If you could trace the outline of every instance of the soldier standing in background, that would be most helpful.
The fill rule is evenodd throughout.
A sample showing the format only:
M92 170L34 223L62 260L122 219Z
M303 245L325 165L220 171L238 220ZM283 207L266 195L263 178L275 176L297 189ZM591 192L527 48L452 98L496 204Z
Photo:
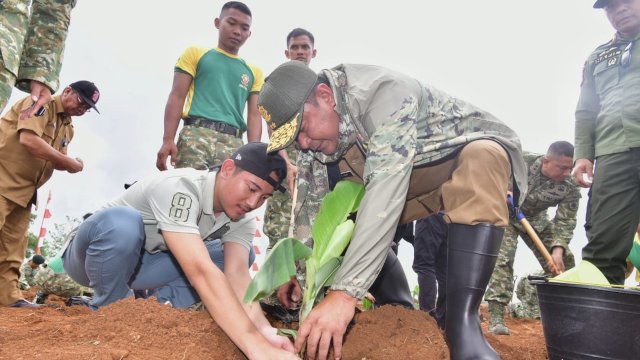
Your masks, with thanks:
M242 136L246 130L249 143L259 141L261 137L262 121L256 107L258 94L264 81L262 71L238 56L239 50L251 34L252 15L250 9L243 3L236 1L229 1L223 5L220 15L213 21L218 31L218 46L214 48L188 47L176 62L172 88L165 107L163 144L157 154L156 166L160 170L167 170L167 157L175 168L190 167L201 170L219 165L243 144ZM178 137L178 143L173 143L181 119L184 119L184 125ZM246 123L242 116L246 105L247 117Z
M590 262L600 270L611 284L624 284L626 265L626 259L632 248L633 238L640 216L640 100L640 48L637 44L640 37L640 0L599 0L594 3L593 8L602 8L616 32L611 40L595 49L584 64L580 95L575 114L575 164L573 172L576 183L583 187L590 187L585 227L588 241L582 251L582 259Z
M21 0L0 1L0 59L0 113L4 110L14 86L23 91L31 93L32 105L23 111L21 118L32 117L43 106L51 100L52 93L57 91L59 84L59 77L68 29L71 11L76 4L76 0L43 0L39 1ZM29 16L29 7L31 3L31 16Z
M267 251L271 249L277 241L288 236L291 217L292 200L293 190L290 186L288 193L277 193L267 201L267 205L265 210L263 231L269 240ZM308 67L317 52L314 46L315 40L312 33L302 28L295 28L286 36L287 48L285 51L286 58L290 60L297 60L305 63ZM297 150L294 146L290 146L280 152L284 159L288 159L289 164L294 164L298 165L298 161L304 166L310 166L313 162L308 160L313 155ZM289 183L295 182L297 167L293 171L289 167ZM281 153L286 151L286 156ZM327 177L325 171L324 180Z
M576 216L581 195L578 187L570 176L573 163L574 146L565 141L557 141L550 145L545 155L524 152L524 159L528 169L528 192L521 209L523 213L532 226L551 255L559 271L575 266L574 256L569 249L568 245L571 240L576 224ZM533 242L519 222L512 216L506 229L495 269L484 298L489 304L490 321L489 331L498 335L508 335L509 331L504 322L504 308L512 299L514 286L513 273L513 265L519 236L532 251L547 274L551 274L542 255L535 247ZM548 220L547 209L557 207L554 219Z

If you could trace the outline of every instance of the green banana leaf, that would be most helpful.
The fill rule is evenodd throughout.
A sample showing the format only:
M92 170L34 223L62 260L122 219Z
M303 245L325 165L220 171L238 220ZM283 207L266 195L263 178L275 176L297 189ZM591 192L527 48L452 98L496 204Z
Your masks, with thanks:
M250 283L243 299L243 303L249 303L263 298L270 295L276 289L290 280L290 278L296 274L296 269L295 262L303 258L308 258L311 254L311 249L303 244L295 238L286 238L278 241L274 246L265 260L260 270L254 277Z

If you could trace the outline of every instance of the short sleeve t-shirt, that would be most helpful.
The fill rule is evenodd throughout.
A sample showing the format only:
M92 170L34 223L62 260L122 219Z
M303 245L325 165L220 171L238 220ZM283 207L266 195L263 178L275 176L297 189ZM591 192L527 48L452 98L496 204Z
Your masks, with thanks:
M239 221L232 221L223 212L216 217L213 212L213 196L216 172L202 171L188 168L170 170L159 173L153 177L137 182L128 189L118 198L106 204L104 208L119 206L127 206L136 209L142 216L145 228L145 250L152 253L168 250L161 231L166 231L199 234L204 240L221 239L222 243L231 242L240 244L250 250L256 229L255 212L249 212Z
M196 47L189 47L179 58L175 66L175 71L188 74L194 78L188 92L182 118L196 117L223 122L245 131L247 127L243 115L246 103L250 95L258 93L261 89L264 82L262 71L258 68L245 62L242 58L224 51L218 48L212 49Z

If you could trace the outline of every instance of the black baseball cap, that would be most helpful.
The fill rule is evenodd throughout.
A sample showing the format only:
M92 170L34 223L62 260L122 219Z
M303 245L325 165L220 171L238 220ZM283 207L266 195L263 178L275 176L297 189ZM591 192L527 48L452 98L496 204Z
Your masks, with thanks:
M68 85L77 92L84 102L91 106L98 114L99 112L95 105L99 99L100 95L99 91L93 82L88 81L84 80L81 80Z
M38 265L40 265L44 263L45 262L45 258L42 256L37 254L32 257L31 261Z
M287 174L287 165L285 160L278 153L267 153L267 144L260 142L249 142L241 147L233 154L231 158L238 167L255 175L267 182L275 189L284 193L286 191L282 184ZM278 181L274 180L270 175L274 170L278 177Z

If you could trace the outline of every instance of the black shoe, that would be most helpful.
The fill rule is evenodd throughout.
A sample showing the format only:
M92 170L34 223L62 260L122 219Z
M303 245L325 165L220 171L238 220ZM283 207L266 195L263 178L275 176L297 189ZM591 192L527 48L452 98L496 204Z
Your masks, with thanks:
M69 298L65 301L65 305L68 306L75 306L79 305L84 306L91 308L90 302L92 298L85 296L74 296Z
M24 299L21 299L10 305L9 306L9 307L18 308L39 308L40 306L39 304L35 304Z
M36 296L33 301L36 304L42 305L45 304L47 299L49 295L44 293L39 290L36 295Z
M281 321L285 323L298 322L299 320L299 310L295 310L287 309L281 305L277 304L273 305L262 302L259 303L263 311L273 318L277 320Z
M451 360L465 360L469 359L484 360L492 360L499 359L498 355L488 343L483 335L478 316L478 309L495 265L502 240L504 229L487 224L471 225L456 224L452 223L449 229L448 258L446 296L446 308L445 331L447 342L449 347Z

